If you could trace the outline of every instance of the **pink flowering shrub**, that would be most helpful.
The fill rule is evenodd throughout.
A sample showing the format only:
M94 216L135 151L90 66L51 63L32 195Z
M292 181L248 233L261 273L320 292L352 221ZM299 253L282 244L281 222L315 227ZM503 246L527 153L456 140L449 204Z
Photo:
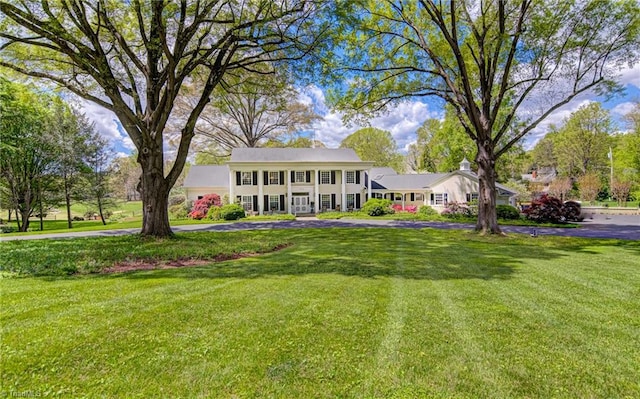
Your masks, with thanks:
M203 198L196 200L193 204L192 210L189 214L190 218L198 220L202 219L207 216L208 211L211 206L221 206L222 204L221 200L219 195L215 194L206 194Z
M393 208L395 212L403 212L416 213L417 209L417 206L412 205L408 205L403 208L401 204L393 204L392 206L392 210Z

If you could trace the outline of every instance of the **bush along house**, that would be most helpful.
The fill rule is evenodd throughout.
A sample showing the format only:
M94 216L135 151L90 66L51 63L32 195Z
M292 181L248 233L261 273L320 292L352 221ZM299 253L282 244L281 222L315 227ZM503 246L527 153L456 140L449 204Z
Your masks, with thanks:
M442 212L448 202L469 202L477 198L477 176L470 170L468 161L464 160L459 171L433 174L397 174L392 168L373 168L373 162L361 160L352 149L276 148L239 148L233 150L230 161L225 165L198 165L191 167L184 184L187 200L195 200L207 194L215 193L243 206L246 211L253 214L288 213L296 215L311 214L328 211L347 211L358 210L368 198L387 198L402 209L424 205L429 205ZM515 193L499 185L498 190L498 203L510 203L510 199Z

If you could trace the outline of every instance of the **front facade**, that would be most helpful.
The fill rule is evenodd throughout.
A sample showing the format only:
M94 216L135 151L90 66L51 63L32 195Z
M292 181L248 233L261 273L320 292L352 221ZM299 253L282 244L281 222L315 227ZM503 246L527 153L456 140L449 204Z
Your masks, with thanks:
M470 170L468 161L462 161L460 170L449 173L400 175L390 168L373 168L373 162L361 161L352 149L241 148L232 150L231 160L225 166L193 166L185 180L184 186L188 200L195 200L207 194L216 193L228 201L240 204L248 212L254 214L286 213L295 214L310 214L328 211L348 211L360 209L368 198L385 198L402 207L429 205L441 212L449 202L465 203L478 199L478 178ZM498 184L498 203L509 203L514 193Z
M332 210L343 211L359 209L369 195L365 182L366 171L372 167L372 162L361 161L352 149L304 149L270 148L241 148L232 150L231 160L224 167L194 166L185 181L187 199L194 200L208 193L216 193L232 202L241 204L247 212L255 214L266 214L275 212L297 214L308 214ZM207 180L222 182L226 173L226 187L219 186L207 188ZM217 175L214 179L206 177L206 168Z

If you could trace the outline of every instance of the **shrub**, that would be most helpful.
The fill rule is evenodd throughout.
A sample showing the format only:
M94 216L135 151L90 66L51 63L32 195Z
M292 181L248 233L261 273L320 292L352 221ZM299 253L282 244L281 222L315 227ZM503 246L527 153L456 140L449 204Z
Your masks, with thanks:
M563 204L562 209L563 215L567 221L581 221L584 219L581 214L582 214L581 207L580 203L573 201L568 201Z
M455 219L459 218L472 217L474 216L472 209L466 204L454 202L449 202L446 206L442 213L442 215L446 217Z
M176 205L183 204L186 200L187 199L183 196L185 195L173 195L175 196L170 196L168 200L168 204L170 207Z
M203 218L207 215L208 211L211 206L221 206L221 200L219 195L215 194L207 194L202 198L195 201L191 210L189 217L199 220Z
M563 205L561 199L544 194L540 198L533 200L530 206L524 212L527 218L536 222L541 223L549 222L552 223L561 223L566 220L563 213Z
M438 215L438 212L430 206L426 205L422 206L420 206L418 210L418 214L422 216L433 216Z
M497 216L498 218L503 219L511 220L518 219L520 218L520 214L518 210L514 207L509 205L498 205L496 206Z
M387 214L391 214L395 212L391 207L391 201L386 199L380 199L372 198L365 203L362 208L363 211L370 216L381 216Z
M90 220L94 219L99 215L96 211L92 210L88 210L90 211L85 212L83 221L84 220Z
M184 207L183 204L175 204L177 205L170 206L169 209L169 213L172 218L177 219L186 219L189 217L188 212Z
M237 204L228 204L220 207L220 218L224 220L237 220L246 217L245 211L243 207Z
M207 218L211 220L220 220L221 218L221 207L219 206L215 206L215 205L210 207L207 213Z
M13 226L5 225L0 225L0 233L11 233L16 232L18 231L17 227Z
M85 219L84 217L76 216L75 216L71 219L74 221L84 221Z

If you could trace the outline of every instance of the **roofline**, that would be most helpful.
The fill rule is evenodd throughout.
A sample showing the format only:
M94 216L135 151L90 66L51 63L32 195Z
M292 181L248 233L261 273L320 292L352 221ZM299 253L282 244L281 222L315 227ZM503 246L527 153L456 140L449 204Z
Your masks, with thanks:
M274 161L244 161L238 162L228 161L225 165L236 167L254 167L257 165L263 166L265 169L269 168L288 167L296 165L300 165L302 170L306 168L303 165L322 166L332 167L345 166L351 168L355 166L365 169L369 169L373 167L374 162L366 161Z

